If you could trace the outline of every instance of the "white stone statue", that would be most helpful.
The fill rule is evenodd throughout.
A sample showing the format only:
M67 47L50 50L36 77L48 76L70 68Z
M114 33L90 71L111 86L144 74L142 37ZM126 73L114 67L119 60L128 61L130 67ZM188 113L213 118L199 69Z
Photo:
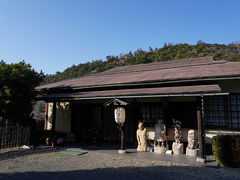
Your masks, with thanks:
M193 130L189 130L188 133L188 143L187 148L190 149L194 149L195 147L195 131Z
M147 151L147 132L145 127L144 129L143 122L140 121L138 124L138 128L137 132L136 136L137 134L137 138L138 144L137 151Z
M162 146L164 145L166 130L166 125L164 124L162 119L159 119L157 124L155 124L155 134L154 141L157 142L157 146Z
M196 145L195 140L195 131L193 130L189 130L188 133L188 144L186 150L186 155L188 156L192 156L197 157L198 153L198 151L200 150L196 149L195 143Z

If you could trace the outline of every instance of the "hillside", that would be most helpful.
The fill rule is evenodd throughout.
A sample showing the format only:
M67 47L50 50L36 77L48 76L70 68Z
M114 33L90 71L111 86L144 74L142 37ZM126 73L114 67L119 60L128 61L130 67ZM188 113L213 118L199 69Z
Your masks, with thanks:
M131 52L124 55L116 56L107 56L106 61L100 60L96 60L91 62L83 63L85 64L74 65L68 68L62 72L58 72L53 75L47 75L42 84L46 84L66 79L69 79L83 76L88 74L100 72L110 69L117 66L121 66L139 64L165 61L182 59L200 57L209 56L213 56L215 60L219 60L240 61L240 43L233 43L228 45L220 44L207 44L201 41L198 41L197 45L190 45L186 43L184 44L165 44L163 48L157 48L153 50L150 46L149 51L144 51L141 49L139 49L133 53Z

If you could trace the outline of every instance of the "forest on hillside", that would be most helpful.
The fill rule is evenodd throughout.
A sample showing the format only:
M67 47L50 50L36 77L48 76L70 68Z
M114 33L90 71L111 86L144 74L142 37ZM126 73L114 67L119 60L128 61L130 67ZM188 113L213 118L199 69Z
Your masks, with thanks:
M189 58L194 58L198 57L211 56L216 60L240 61L240 43L238 42L232 43L227 45L223 44L207 44L200 40L196 45L191 45L186 43L180 44L165 43L162 48L158 48L152 49L150 46L148 51L146 51L139 49L134 52L130 52L126 54L117 56L111 55L107 56L105 60L94 60L91 62L83 63L78 65L74 65L66 69L62 72L56 72L56 74L50 75L46 75L46 76L42 84L46 84L62 80L80 77L88 74L102 72L109 69L119 66L131 65L147 63L156 62L184 59Z

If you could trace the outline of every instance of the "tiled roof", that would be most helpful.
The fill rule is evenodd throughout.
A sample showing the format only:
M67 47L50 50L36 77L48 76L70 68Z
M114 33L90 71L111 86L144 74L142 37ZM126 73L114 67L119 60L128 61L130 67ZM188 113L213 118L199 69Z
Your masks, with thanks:
M117 67L104 72L70 80L66 80L40 86L36 89L55 88L65 88L88 87L101 86L114 85L135 83L152 82L164 82L181 80L198 79L203 79L221 77L231 77L236 76L240 77L240 63L236 62L219 61L215 61L210 57L202 57L204 58L199 58L183 60L179 60L166 62L153 63L137 65Z
M214 61L212 57L205 57L203 58L199 58L187 59L171 61L159 62L145 64L141 64L128 66L121 66L102 72L101 75L104 74L127 73L131 72L144 71L149 71L165 69L177 68L190 66L209 65L207 64L223 63L227 61Z
M213 85L206 85L186 86L169 87L151 88L131 89L112 90L98 91L77 92L75 93L67 93L51 94L43 96L38 97L40 98L47 99L72 99L77 98L81 99L96 98L115 98L127 96L129 97L134 96L141 96L145 97L155 95L163 96L181 94L193 94L200 93L198 94L211 93L217 93L221 92L221 88L217 85L215 84Z

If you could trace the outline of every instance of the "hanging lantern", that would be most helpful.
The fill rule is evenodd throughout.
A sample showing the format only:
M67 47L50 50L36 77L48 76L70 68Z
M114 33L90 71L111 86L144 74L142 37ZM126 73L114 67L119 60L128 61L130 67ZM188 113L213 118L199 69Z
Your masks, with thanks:
M121 124L123 124L125 121L125 109L122 107L117 107L116 109L115 107L114 114L114 115L116 123Z

